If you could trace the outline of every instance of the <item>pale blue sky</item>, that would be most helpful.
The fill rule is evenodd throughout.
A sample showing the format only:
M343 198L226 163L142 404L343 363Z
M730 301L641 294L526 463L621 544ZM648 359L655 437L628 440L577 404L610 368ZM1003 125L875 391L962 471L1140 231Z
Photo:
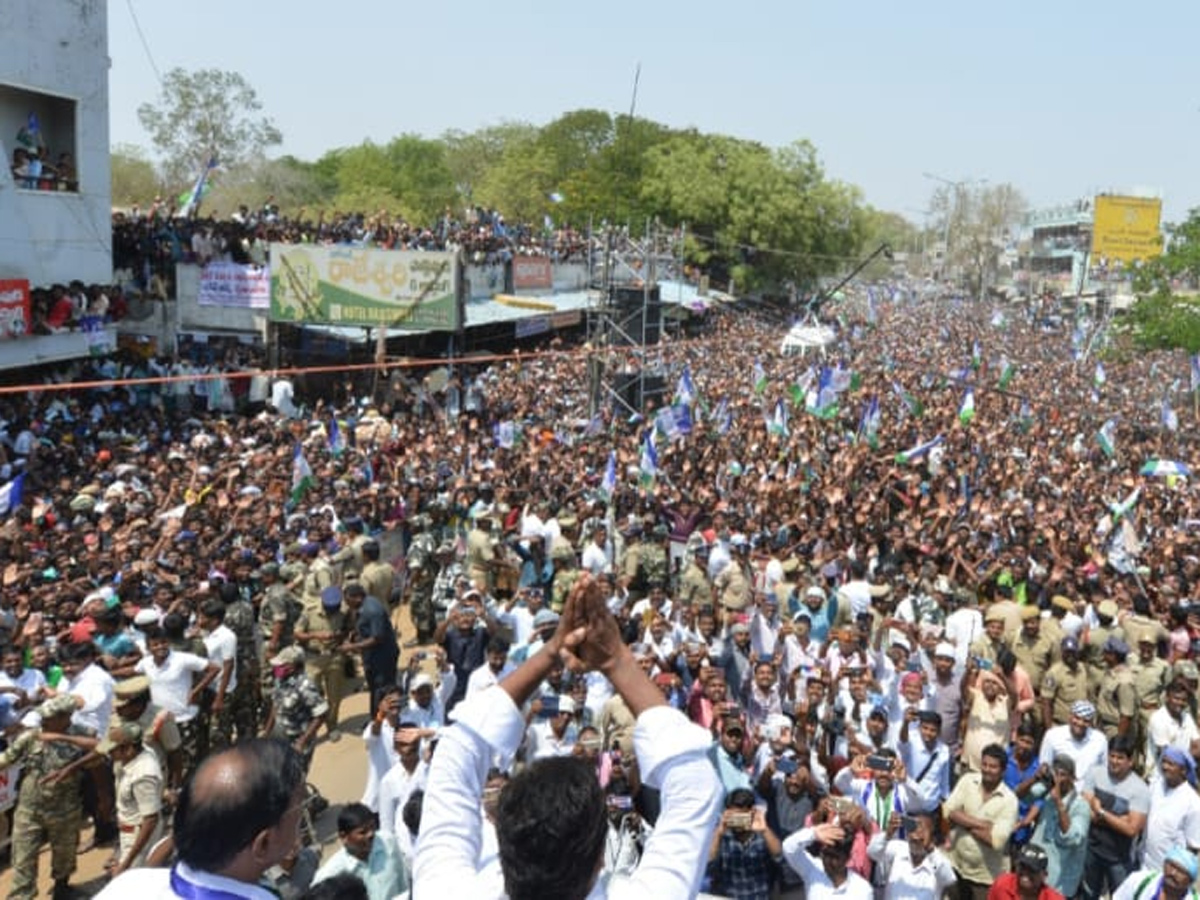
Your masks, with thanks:
M674 126L724 133L777 146L805 137L816 145L829 174L861 186L869 203L919 220L934 186L922 173L1013 182L1035 207L1064 202L1101 190L1156 189L1164 194L1166 219L1179 219L1200 202L1200 83L1194 63L1200 4L1194 0L1149 0L1142 2L1051 0L985 4L969 0L737 2L651 0L593 3L403 2L399 0L351 0L342 3L272 0L109 0L111 141L148 145L135 108L157 96L156 77L135 31L131 3L158 69L216 67L244 74L285 136L283 151L313 160L330 148L412 132L428 136L514 119L541 124L579 107L628 111L635 64L642 62L637 114Z

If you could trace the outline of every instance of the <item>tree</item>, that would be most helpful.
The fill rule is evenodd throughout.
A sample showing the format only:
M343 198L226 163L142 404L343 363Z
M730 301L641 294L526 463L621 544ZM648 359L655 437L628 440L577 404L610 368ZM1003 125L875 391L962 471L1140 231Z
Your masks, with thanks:
M453 130L444 133L441 140L445 148L447 165L457 194L466 205L474 205L478 199L476 195L488 172L502 160L506 149L510 143L534 140L537 134L537 128L529 123L519 122L506 122L469 133Z
M974 295L980 295L987 285L994 282L998 274L1001 254L1027 206L1025 199L1016 188L1006 183L992 186L960 182L936 188L931 198L929 209L940 217L947 242L943 264L943 279L953 272L958 274L964 287Z
M1200 352L1200 310L1194 294L1200 279L1200 207L1189 211L1188 218L1181 224L1166 227L1168 238L1165 253L1140 265L1134 277L1134 290L1140 296L1131 311L1130 320L1135 337L1141 345L1150 348L1185 348L1189 353Z
M255 91L239 73L204 68L193 73L177 67L166 74L157 104L141 104L137 115L163 159L163 171L171 185L182 187L195 178L214 157L222 167L233 167L261 158L267 149L282 143L282 136L269 117L258 115L263 107Z
M143 148L130 144L118 144L110 151L110 164L112 184L112 205L119 207L126 207L137 204L146 209L155 197L160 195L163 189L159 175Z

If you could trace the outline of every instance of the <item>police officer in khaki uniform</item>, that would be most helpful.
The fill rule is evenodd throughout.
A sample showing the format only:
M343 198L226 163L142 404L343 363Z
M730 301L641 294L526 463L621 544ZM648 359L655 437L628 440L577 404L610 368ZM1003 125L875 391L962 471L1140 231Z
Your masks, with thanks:
M1077 701L1090 699L1091 693L1088 669L1080 661L1079 641L1073 637L1064 637L1060 643L1061 659L1050 666L1040 685L1040 697L1043 727L1048 730L1053 725L1069 724L1072 705Z
M179 789L186 774L183 769L182 737L173 713L155 706L150 699L150 679L144 675L137 675L117 682L114 692L115 696L114 710L120 720L137 724L141 728L143 745L156 754L167 789Z
M984 633L970 645L969 652L971 656L979 660L995 665L1001 650L1007 646L1004 636L1006 621L1004 613L993 606L988 607L984 614Z
M325 588L337 584L336 574L328 559L320 542L312 539L301 547L301 555L307 564L302 584L302 598L305 605L319 605L321 595Z
M1052 645L1056 648L1056 660L1061 658L1060 652L1063 639L1068 636L1062 625L1063 620L1067 614L1073 611L1073 604L1071 600L1063 595L1056 595L1051 598L1049 616L1043 619L1041 627L1042 634L1050 640Z
M1119 734L1135 737L1138 710L1137 697L1133 674L1126 663L1129 649L1124 640L1118 637L1109 637L1101 649L1104 668L1102 677L1096 688L1097 725L1110 741Z
M325 588L318 603L306 605L296 623L295 638L305 654L305 674L324 695L328 709L323 711L331 742L339 740L341 733L337 731L339 706L346 693L346 657L339 649L349 636L347 619L342 609L342 592L340 587L330 585Z
M363 551L363 545L371 539L365 534L365 524L361 518L354 516L343 521L343 525L350 535L348 543L331 556L330 561L335 566L340 566L343 581L357 580L361 574L365 563ZM386 602L387 598L380 597L381 601Z
M697 609L712 603L712 584L707 575L707 568L709 547L698 534L692 536L698 538L687 553L688 562L681 575L677 598L682 607Z
M1114 601L1106 599L1097 604L1095 610L1100 624L1088 630L1081 645L1082 659L1089 668L1089 673L1093 686L1098 685L1104 673L1103 648L1110 637L1123 637L1123 631L1115 625L1119 609Z
M373 596L389 607L392 603L395 584L395 570L391 564L381 561L381 547L377 541L369 539L362 544L363 567L359 580L369 596Z
M495 514L486 511L475 518L474 525L467 533L465 557L464 561L468 578L485 596L493 596L495 589L495 572L497 561L492 530L495 525Z
M1149 718L1162 704L1165 690L1169 682L1170 666L1166 661L1157 655L1159 637L1166 638L1166 633L1162 626L1157 626L1158 630L1143 629L1138 631L1136 641L1137 658L1130 666L1138 699L1140 735L1146 735Z
M144 744L142 730L138 723L123 721L113 724L106 739L97 747L97 751L112 758L116 774L116 807L119 838L117 852L106 867L114 877L129 869L143 864L147 852L163 832L162 802L164 787L164 776L154 751Z
M720 604L724 609L734 612L739 612L746 608L750 600L751 584L747 561L749 546L747 539L741 535L734 535L730 540L731 561L716 577L714 585Z
M550 550L550 556L554 569L551 591L550 609L557 614L561 614L570 591L581 573L577 566L575 551L569 541L559 536L554 540Z
M1041 635L1041 614L1039 608L1030 604L1021 608L1022 625L1018 634L1012 638L1010 648L1018 661L1028 674L1033 685L1039 686L1054 659L1055 649L1049 638Z

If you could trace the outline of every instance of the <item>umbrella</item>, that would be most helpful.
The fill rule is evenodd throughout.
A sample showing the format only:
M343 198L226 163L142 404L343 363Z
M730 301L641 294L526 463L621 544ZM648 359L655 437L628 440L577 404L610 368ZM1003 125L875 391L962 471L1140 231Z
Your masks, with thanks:
M1140 471L1141 475L1161 477L1185 477L1190 476L1190 469L1184 464L1173 460L1151 459L1144 464Z

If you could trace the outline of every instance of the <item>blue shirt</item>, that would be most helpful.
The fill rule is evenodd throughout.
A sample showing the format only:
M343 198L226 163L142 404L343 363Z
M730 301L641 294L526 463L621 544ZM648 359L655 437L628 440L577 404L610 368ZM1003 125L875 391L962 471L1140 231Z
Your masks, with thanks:
M1028 765L1022 769L1019 764L1015 750L1009 747L1009 760L1005 771L1004 782L1017 796L1018 802L1018 819L1022 818L1035 806L1040 807L1040 801L1034 799L1032 790L1022 797L1016 793L1018 785L1032 777L1036 772L1040 765L1037 754L1033 755ZM1028 842L1032 831L1032 826L1023 826L1013 832L1011 839L1014 845L1020 846Z
M409 883L407 868L392 836L376 834L367 860L363 861L352 855L342 846L316 873L313 883L316 884L337 875L348 872L358 877L366 887L369 900L390 900L407 892Z

